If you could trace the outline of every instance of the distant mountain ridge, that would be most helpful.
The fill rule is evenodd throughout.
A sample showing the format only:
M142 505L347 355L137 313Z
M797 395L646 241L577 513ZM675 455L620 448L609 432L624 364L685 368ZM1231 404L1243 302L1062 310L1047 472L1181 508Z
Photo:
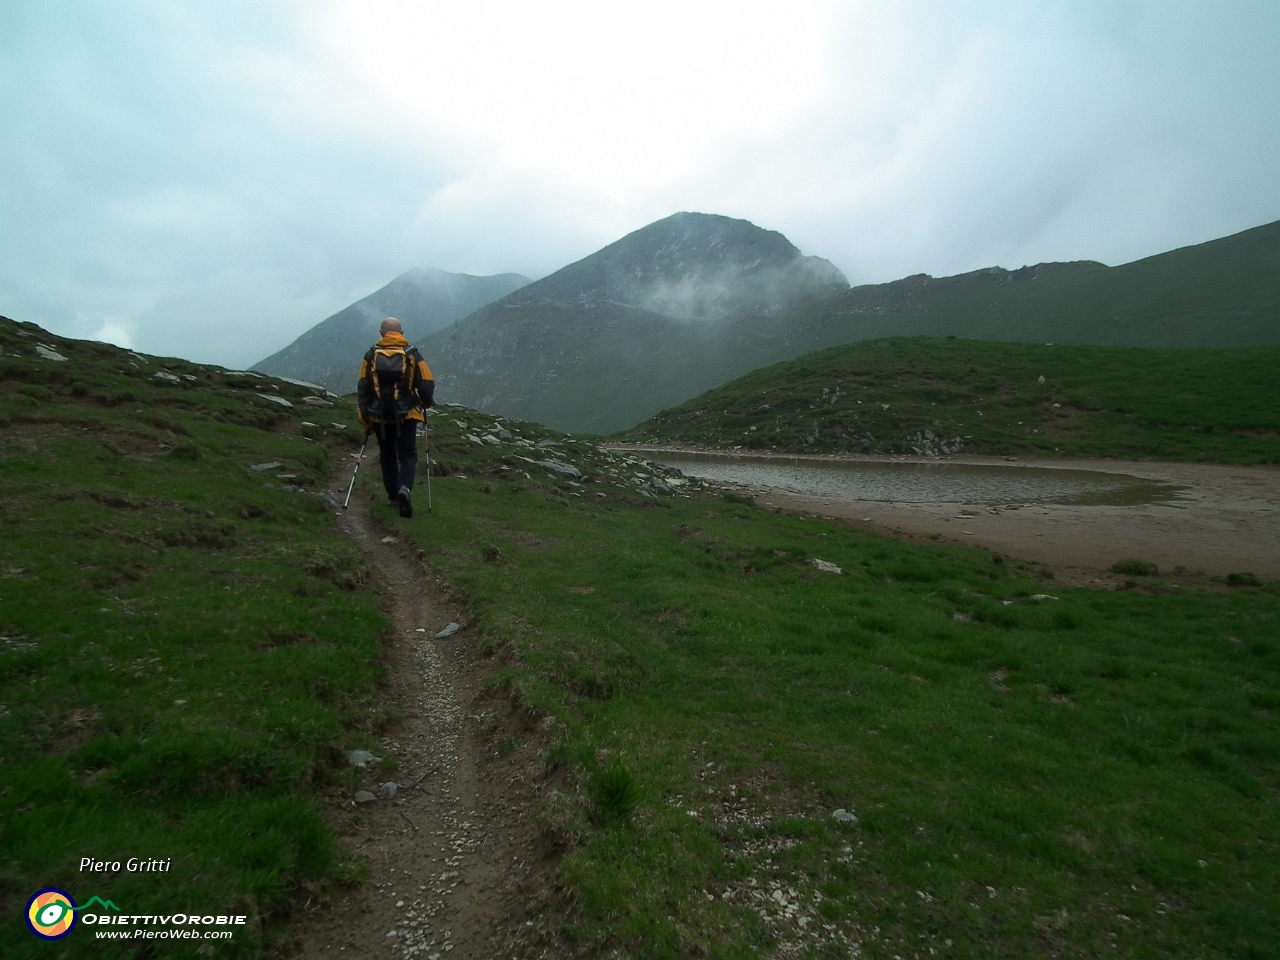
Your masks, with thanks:
M485 277L453 273L421 266L399 276L386 285L316 325L285 348L252 366L254 370L278 376L285 376L320 384L339 395L353 392L360 357L377 338L380 321L391 315L402 321L409 342L417 342L530 282L527 277L511 273Z
M811 301L825 300L849 287L842 273L826 260L805 256L781 234L729 217L687 212L674 215L637 230L596 253L491 304L422 344L439 382L441 397L491 412L538 421L560 429L603 433L618 430L752 367L720 360L733 355L734 330L745 322L768 324Z
M352 358L368 346L383 315L400 315L436 373L440 399L577 432L612 434L757 368L843 344L891 336L951 336L990 341L1153 347L1238 347L1280 344L1280 222L1114 267L1091 261L1044 263L1013 270L992 267L940 279L919 273L894 282L850 287L841 272L826 260L805 256L782 235L739 219L681 212L647 226L532 284L515 275L479 279L430 271L427 278L456 277L460 285L492 283L475 295L482 302L466 312L460 296L430 337L414 326L413 303L424 285L414 270L320 325L255 368L351 391Z
M787 319L812 350L886 336L955 336L982 340L1173 348L1257 346L1280 343L1280 221L1114 267L1090 261L1039 264L1011 271L993 267L945 278L916 275L889 283L854 287L828 301L803 308Z

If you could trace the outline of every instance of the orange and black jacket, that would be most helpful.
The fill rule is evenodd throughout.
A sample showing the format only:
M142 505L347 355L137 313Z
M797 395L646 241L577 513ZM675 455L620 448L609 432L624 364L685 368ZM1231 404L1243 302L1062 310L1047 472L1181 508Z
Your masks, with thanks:
M433 406L435 383L431 370L416 347L410 346L403 334L392 332L383 336L366 354L361 363L357 392L361 425L368 428L381 423L396 423L406 420L424 421L423 411ZM377 376L375 368L375 357L380 350L403 351L408 368L407 376L391 383L375 383Z

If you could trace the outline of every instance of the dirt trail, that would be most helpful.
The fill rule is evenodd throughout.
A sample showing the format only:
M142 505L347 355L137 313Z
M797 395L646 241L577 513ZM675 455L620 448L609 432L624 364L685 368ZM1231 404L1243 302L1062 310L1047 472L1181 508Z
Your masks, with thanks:
M481 680L493 668L477 653L475 632L467 626L465 611L446 597L443 583L425 573L406 542L355 505L339 516L339 527L363 548L372 564L386 613L395 627L395 640L385 652L384 702L403 716L364 767L358 788L334 788L323 797L327 818L343 846L366 866L365 882L330 896L314 896L300 909L276 956L303 958L415 957L460 960L540 956L541 915L549 901L553 864L542 856L533 820L541 761L536 718L525 715L506 698L484 692ZM433 636L452 621L463 627L450 638L436 640ZM377 800L356 803L357 789L375 794ZM382 796L382 784L396 782L395 798Z

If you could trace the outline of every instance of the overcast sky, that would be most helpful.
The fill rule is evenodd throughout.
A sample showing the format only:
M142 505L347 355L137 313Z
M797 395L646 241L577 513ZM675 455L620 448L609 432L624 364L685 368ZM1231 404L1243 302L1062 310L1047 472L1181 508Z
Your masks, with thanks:
M0 2L0 313L61 333L239 367L267 356L322 319L416 265L480 274L514 271L538 278L647 223L683 209L726 214L781 231L806 253L830 258L855 283L1066 259L1096 259L1113 265L1280 219L1280 2L1050 2L640 3L148 2Z

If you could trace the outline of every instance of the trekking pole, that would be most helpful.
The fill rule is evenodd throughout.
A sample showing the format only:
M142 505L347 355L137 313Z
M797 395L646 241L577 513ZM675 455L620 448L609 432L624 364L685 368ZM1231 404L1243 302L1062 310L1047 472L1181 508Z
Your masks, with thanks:
M367 429L360 451L343 505L343 510L348 509L349 502L357 474L361 464L364 451L367 445L368 439L371 431Z
M432 512L431 477L431 464L429 452L429 436L427 424L424 421L424 428L423 432L424 440L424 451L426 462L426 473L428 493L428 511Z

